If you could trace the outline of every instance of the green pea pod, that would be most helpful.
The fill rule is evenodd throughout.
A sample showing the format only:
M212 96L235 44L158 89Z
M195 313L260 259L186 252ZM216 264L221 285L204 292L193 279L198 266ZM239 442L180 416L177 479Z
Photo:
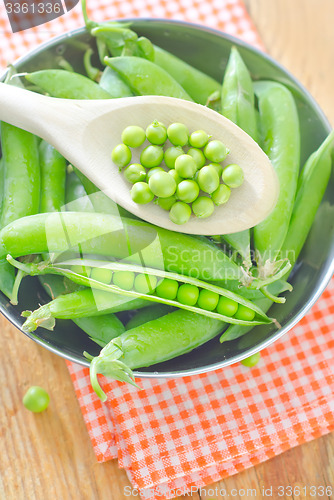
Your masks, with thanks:
M8 124L1 122L1 141L4 165L4 190L5 196L3 200L1 218L1 228L5 226L19 218L28 215L35 214L39 211L40 195L40 172L37 140L35 136L30 133Z
M12 297L13 290L15 281L15 272L12 267L11 265L9 268L7 260L1 259L0 262L0 289L3 294L8 298L11 299Z
M145 267L115 262L90 260L86 259L82 260L74 260L54 264L43 262L39 264L19 262L8 255L7 260L14 266L26 273L32 276L36 276L46 274L51 274L60 275L68 278L81 285L104 291L108 291L133 298L140 298L155 302L161 303L195 312L200 315L205 315L228 323L245 324L257 324L270 323L271 321L264 313L249 300L233 292L202 281L195 278L191 278L178 274ZM250 321L246 321L201 308L198 306L191 306L180 302L176 299L172 300L160 297L151 293L144 293L134 290L125 290L112 283L108 284L99 281L79 272L73 267L78 265L86 269L95 268L109 269L113 272L118 271L128 271L136 274L140 274L144 272L146 276L153 276L158 279L167 278L181 284L186 283L194 286L201 290L207 290L236 302L240 305L247 307L256 313L255 318Z
M250 268L252 264L250 252L250 230L246 230L235 233L223 235L223 239L234 249L238 252L238 253L243 259L243 264L247 270Z
M0 215L1 213L2 206L4 193L3 184L3 159L1 156L0 161Z
M80 290L57 297L47 304L43 305L33 312L29 311L25 311L22 315L27 318L22 327L23 331L30 332L35 331L39 326L49 330L53 330L55 323L55 319L74 319L86 317L97 316L104 314L137 309L147 306L147 301L140 299L129 300L128 297L112 293L99 290L92 290L87 288Z
M110 313L99 316L93 317L77 318L72 321L87 334L91 340L103 348L105 346L114 338L115 338L122 334L126 330L123 324L115 314Z
M129 329L135 328L143 324L163 316L170 313L174 311L175 309L165 304L155 304L151 306L146 307L136 312L126 324L126 330L131 330Z
M192 101L191 97L187 93L173 77L163 69L152 62L139 57L115 57L105 59L105 63L119 74L123 80L127 83L133 92L138 95L159 95L173 97L182 99Z
M112 97L116 98L123 97L130 97L134 95L130 88L122 79L116 71L109 67L106 67L103 72L99 83L100 87L109 93Z
M261 126L264 139L262 146L263 150L269 157L278 176L280 187L279 197L275 208L268 217L254 228L254 244L260 269L264 275L268 269L268 274L272 274L272 268L269 264L275 261L286 236L290 222L297 186L300 158L300 135L298 115L294 99L290 91L279 83L268 81L255 82L254 87L258 100Z
M60 153L52 146L45 141L42 141L39 146L39 151L41 174L41 188L40 211L45 212L60 211L65 203L65 192L66 170L66 161Z
M138 218L126 210L122 207L118 205L111 199L96 187L94 183L89 179L81 172L78 169L74 168L75 173L82 183L92 205L94 212L108 214L122 217L126 217L138 219Z
M103 348L109 341L118 336L125 331L125 327L119 319L112 313L96 316L80 318L73 318L73 322L80 328L96 343ZM63 277L51 275L47 275L38 278L45 291L54 299L60 295L79 290L82 288L71 281ZM75 286L77 290L74 289Z
M63 252L79 245L83 255L95 254L118 259L125 259L130 262L191 276L208 281L238 279L242 279L242 273L239 267L220 249L214 245L206 238L200 238L164 229L142 221L117 217L111 215L92 213L64 212L58 213L39 214L21 219L12 223L0 231L0 258L5 258L9 253L14 257L39 253Z
M218 82L201 71L197 69L165 50L157 46L154 46L154 63L163 69L177 81L195 102L206 105L211 94L220 90L220 86Z
M9 269L13 266L8 267L8 262L5 260L0 260L0 289L8 298L12 298L11 297L15 278L13 269ZM3 196L3 157L0 160L0 199L1 203L0 204L2 208Z
M221 93L221 111L223 115L232 121L246 132L257 142L258 139L256 113L254 103L254 94L253 83L249 72L236 47L232 47L231 52L225 72ZM238 233L224 235L224 239L241 255L244 260L244 264L247 269L251 267L250 246L250 230L246 230Z
M298 182L296 197L287 235L281 249L281 257L289 259L292 265L295 263L305 242L326 189L330 178L332 167L332 158L334 142L334 131L332 131L316 151L309 157L304 166L299 177Z
M234 324L229 326L221 336L220 341L221 343L234 340L241 337L245 335L253 329L253 326L248 326L238 325ZM281 294L285 291L290 291L291 287L288 282L278 280L270 285L270 293L277 295ZM263 297L254 299L254 304L261 308L261 310L267 313L274 302L266 297L262 296Z
M3 156L3 189L5 194L2 204L0 226L3 227L15 220L26 215L34 214L38 212L40 200L40 174L37 139L34 135L6 123L2 122L0 126L2 152ZM1 261L0 266L0 290L9 298L11 298L14 286L15 278L13 270L9 268L7 261Z
M94 209L90 199L85 190L83 185L78 177L75 172L70 172L66 178L66 185L65 196L66 208L68 211L87 212L94 212Z
M131 55L153 59L154 51L152 44L146 37L139 37L135 32L129 29L130 23L110 22L97 23L88 18L86 6L86 0L81 0L83 15L86 27L92 36L96 38L100 60L103 65L104 56L109 52L112 56Z
M102 23L90 29L91 35L97 38L100 42L103 41L111 56L132 56L141 57L151 61L154 59L154 48L150 40L145 37L140 37L133 31L127 28L125 23Z
M46 93L54 97L60 98L77 99L110 99L112 96L102 88L98 84L87 77L77 73L64 70L47 69L26 74L25 78L30 82L37 86Z
M257 142L258 137L254 99L254 94L253 83L249 72L236 47L232 47L230 55L225 72L221 92L221 113L236 124L241 128Z
M86 353L86 357L91 360L90 369L90 376L93 389L102 401L108 399L98 383L97 373L119 380L127 382L138 387L134 382L134 377L131 369L153 365L176 357L186 353L216 337L224 327L223 322L204 316L199 316L189 311L179 310L127 331L111 341L107 346L103 348L98 356L94 358Z

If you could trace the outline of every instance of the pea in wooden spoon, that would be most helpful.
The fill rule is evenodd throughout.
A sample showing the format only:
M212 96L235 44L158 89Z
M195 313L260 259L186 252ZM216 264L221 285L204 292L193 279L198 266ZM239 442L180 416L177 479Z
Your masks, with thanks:
M0 119L30 132L44 139L51 144L72 164L82 172L107 195L118 204L139 217L153 224L172 230L186 233L206 235L226 234L241 231L257 224L267 216L275 206L279 191L279 183L275 172L268 158L256 143L236 125L218 113L204 106L180 99L160 96L143 96L104 100L76 100L53 98L1 83L0 88ZM192 131L202 129L224 143L231 150L225 163L235 163L242 167L244 174L244 182L239 188L233 189L229 200L226 204L215 208L214 212L208 219L201 219L194 216L184 225L177 225L170 221L168 212L153 204L139 205L132 201L130 194L130 185L111 159L111 153L114 147L121 142L121 134L124 128L130 125L139 125L145 129L154 119L162 122L167 126L174 122L182 122ZM140 148L133 150L132 162L139 162Z

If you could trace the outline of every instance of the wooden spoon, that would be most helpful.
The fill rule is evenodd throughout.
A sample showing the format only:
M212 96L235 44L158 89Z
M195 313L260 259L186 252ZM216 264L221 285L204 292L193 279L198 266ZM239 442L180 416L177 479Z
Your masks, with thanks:
M236 125L218 113L204 106L180 99L160 96L143 96L104 100L73 100L48 97L13 86L0 83L0 120L4 121L28 131L44 139L55 147L67 160L81 171L108 196L118 204L142 219L161 227L180 232L205 235L225 234L241 231L257 224L265 218L275 206L279 191L279 183L275 172L268 158L254 141ZM206 219L201 219L194 216L185 225L177 225L170 221L168 212L154 204L140 205L133 202L130 195L131 186L111 160L111 152L115 146L121 142L121 133L126 126L135 124L145 128L154 120L158 120L167 126L174 122L182 122L192 131L203 129L215 139L221 140L231 151L223 164L236 163L242 167L245 180L241 187L234 189L228 202L216 208L212 216ZM139 162L141 147L133 150L132 162Z

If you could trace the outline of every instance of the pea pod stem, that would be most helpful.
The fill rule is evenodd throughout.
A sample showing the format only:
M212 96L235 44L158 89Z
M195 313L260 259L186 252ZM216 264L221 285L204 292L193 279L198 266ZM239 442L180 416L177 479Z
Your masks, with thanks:
M257 324L270 323L271 321L263 312L250 301L230 291L196 279L177 274L134 265L125 264L114 262L110 263L87 260L74 260L63 263L52 264L44 262L37 264L30 264L17 261L8 254L7 259L14 266L31 275L52 274L61 275L73 280L77 283L104 291L109 291L130 297L145 299L154 302L163 303L172 306L188 310L199 314L208 316L228 323L247 324ZM95 267L109 269L113 271L131 271L137 273L143 273L161 278L168 278L183 283L187 283L213 292L230 299L253 310L257 316L253 321L246 321L232 317L227 316L193 306L183 304L175 300L171 300L148 294L140 293L133 290L124 290L113 284L105 284L61 266L73 266L75 265L81 265L85 267Z
M85 52L84 54L83 61L86 73L88 77L92 80L96 82L99 82L102 73L101 70L93 66L91 59L94 53L93 49L92 48L88 48Z
M146 307L149 303L145 300L139 299L130 299L123 295L106 292L99 290L85 289L74 291L57 297L48 303L39 307L34 311L23 311L22 316L27 318L22 327L23 331L28 332L34 332L39 326L50 330L54 328L56 319L72 319L103 315L109 313L113 313Z

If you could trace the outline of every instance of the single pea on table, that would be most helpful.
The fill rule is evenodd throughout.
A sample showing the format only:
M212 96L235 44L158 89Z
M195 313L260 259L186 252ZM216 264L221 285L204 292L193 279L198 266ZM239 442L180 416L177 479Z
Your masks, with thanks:
M199 218L206 218L212 215L216 207L228 203L232 190L242 185L244 178L243 170L239 165L233 164L222 165L230 151L220 140L214 138L204 130L197 130L191 133L185 124L176 122L167 126L155 119L145 130L137 125L130 125L123 130L121 134L122 143L118 144L113 150L111 156L113 163L122 171L125 178L132 186L130 192L132 200L138 204L147 204L153 201L157 205L164 210L169 211L169 218L174 224L182 225L188 222L192 214ZM140 163L131 163L132 155L131 148L137 148L144 146L140 153Z

